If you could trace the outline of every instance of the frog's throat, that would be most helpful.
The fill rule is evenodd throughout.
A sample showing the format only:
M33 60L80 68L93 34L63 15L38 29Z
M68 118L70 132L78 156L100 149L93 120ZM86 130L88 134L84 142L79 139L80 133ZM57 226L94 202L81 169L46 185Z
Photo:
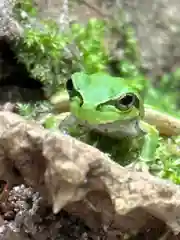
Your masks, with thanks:
M133 120L120 121L116 121L112 123L93 125L92 125L87 122L81 122L82 124L86 126L92 130L95 130L106 135L110 136L110 137L119 139L125 137L135 137L140 136L145 134L145 133L140 126L140 124L139 120L135 119L131 119Z

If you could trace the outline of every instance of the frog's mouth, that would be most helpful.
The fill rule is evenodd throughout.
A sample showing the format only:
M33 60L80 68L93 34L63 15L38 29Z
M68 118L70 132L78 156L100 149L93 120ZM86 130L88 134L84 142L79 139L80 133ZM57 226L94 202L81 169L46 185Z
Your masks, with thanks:
M116 121L112 123L103 124L93 125L88 124L87 122L83 124L85 124L88 127L93 130L95 130L104 134L110 136L114 138L133 137L134 137L145 134L144 133L144 132L140 127L139 120L135 119L128 121Z

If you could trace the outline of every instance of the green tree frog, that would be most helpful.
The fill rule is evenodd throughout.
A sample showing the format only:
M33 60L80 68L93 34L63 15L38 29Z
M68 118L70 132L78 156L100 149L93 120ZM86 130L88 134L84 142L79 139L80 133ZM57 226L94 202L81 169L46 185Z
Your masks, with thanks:
M108 146L111 150L110 138L115 144L119 155L124 148L124 147L121 148L122 141L128 154L131 150L131 143L137 142L137 139L143 140L143 144L141 147L140 158L141 162L152 160L157 146L159 134L157 129L153 126L143 121L144 115L144 106L143 101L135 86L131 85L124 79L106 74L101 72L90 75L83 72L77 72L72 75L72 78L67 81L66 86L69 95L70 107L70 111L81 126L84 126L91 131L102 135L101 140L105 138L106 146L108 141ZM124 159L124 152L123 157Z
M65 121L61 120L61 129L66 130L72 135L77 137L81 140L94 145L105 153L109 153L113 159L123 165L134 160L139 165L146 165L147 161L153 162L158 142L159 133L167 136L180 135L180 120L173 117L154 108L154 107L145 105L144 102L135 86L128 80L122 78L111 76L106 73L96 73L89 75L83 72L78 72L73 74L66 84L66 91L61 91L51 97L51 102L55 107L55 109L62 113L63 117L66 116ZM74 117L69 117L69 110Z

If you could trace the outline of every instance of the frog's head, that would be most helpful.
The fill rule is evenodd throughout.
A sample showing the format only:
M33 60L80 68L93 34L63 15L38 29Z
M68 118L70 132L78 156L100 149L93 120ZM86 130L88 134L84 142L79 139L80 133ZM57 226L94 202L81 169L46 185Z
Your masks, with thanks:
M114 77L104 73L96 73L91 75L81 72L79 72L72 75L72 78L68 80L66 86L69 94L70 102L70 109L73 115L84 124L85 124L92 128L109 134L114 136L117 135L139 135L139 120L143 117L144 113L143 104L140 96L137 91L134 87L128 85L127 81L118 77Z

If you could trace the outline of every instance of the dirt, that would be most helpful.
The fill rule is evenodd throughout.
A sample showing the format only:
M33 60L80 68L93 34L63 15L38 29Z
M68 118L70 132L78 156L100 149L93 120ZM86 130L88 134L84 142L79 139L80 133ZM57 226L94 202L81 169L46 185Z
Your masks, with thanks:
M59 239L64 240L77 239L82 240L99 239L103 239L102 237L97 235L97 233L93 233L83 222L83 221L69 214L65 211L61 211L59 214L55 215L52 214L52 210L49 208L45 208L41 205L42 199L38 193L34 192L32 188L25 187L24 185L20 185L13 188L9 193L9 197L5 202L1 202L0 207L1 220L0 235L0 239L3 239L7 235L6 232L11 231L18 231L20 236L24 234L27 239L50 240L57 240Z

